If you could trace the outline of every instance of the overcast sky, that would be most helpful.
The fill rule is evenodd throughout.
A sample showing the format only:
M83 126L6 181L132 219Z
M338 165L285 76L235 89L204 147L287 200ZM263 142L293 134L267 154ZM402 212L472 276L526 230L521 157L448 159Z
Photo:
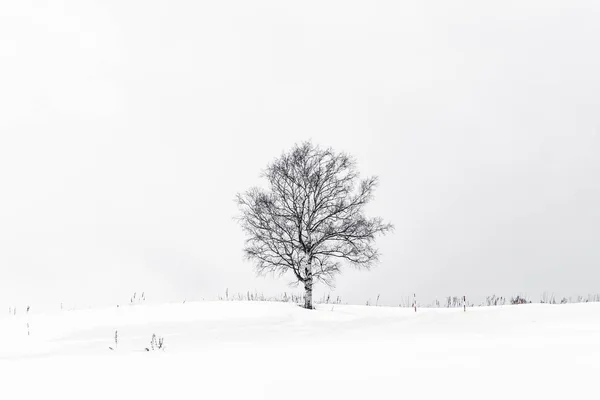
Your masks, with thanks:
M0 5L0 306L33 304L81 306L126 303L135 290L155 301L212 299L221 293L254 290L275 294L290 290L287 279L257 278L242 254L243 235L233 218L236 213L235 194L261 182L258 176L267 163L297 142L307 139L355 155L363 175L378 175L381 183L368 213L395 223L395 233L380 240L381 264L369 273L351 270L339 277L334 295L359 305L381 293L381 303L395 304L414 292L424 301L451 295L483 296L525 293L535 298L545 291L567 296L600 292L600 3L594 0L442 1L148 1L1 1Z

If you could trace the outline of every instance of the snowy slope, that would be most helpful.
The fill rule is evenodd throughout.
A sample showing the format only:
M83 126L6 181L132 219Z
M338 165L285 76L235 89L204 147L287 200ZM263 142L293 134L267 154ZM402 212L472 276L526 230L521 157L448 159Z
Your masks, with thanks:
M465 313L457 309L423 309L416 313L409 309L380 307L321 305L317 311L308 311L287 303L201 302L182 304L143 305L115 308L0 317L0 399L124 399L129 398L152 399L382 399L534 399L593 398L600 393L595 382L600 372L600 304L534 305L474 308ZM165 338L166 351L146 351L153 333ZM113 352L114 342L115 329L118 333L118 348Z

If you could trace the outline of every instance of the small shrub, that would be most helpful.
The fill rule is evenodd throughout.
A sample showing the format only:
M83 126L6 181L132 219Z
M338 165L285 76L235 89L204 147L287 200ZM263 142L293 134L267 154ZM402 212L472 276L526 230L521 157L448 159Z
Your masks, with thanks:
M506 299L503 297L499 297L495 295L490 296L486 297L486 305L488 306L492 306L505 305Z
M130 304L133 305L133 304L145 302L145 292L142 292L141 296L137 296L137 292L134 292L133 296L130 299Z
M117 349L118 343L118 332L119 331L115 330L114 339L114 341L115 345L113 349L113 347L109 347L109 349L114 351L115 350Z
M164 352L165 347L164 342L164 338L162 337L157 337L154 333L150 342L150 346L145 348L146 351L150 351L163 350Z
M525 304L529 303L526 298L519 295L515 296L517 297L512 297L510 301L511 304L514 305Z

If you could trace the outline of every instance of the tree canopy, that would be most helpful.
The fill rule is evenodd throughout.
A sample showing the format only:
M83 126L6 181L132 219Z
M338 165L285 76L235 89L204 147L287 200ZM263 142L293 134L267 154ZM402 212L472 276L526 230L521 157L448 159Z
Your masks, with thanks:
M374 244L377 235L389 232L394 227L378 217L368 218L364 213L364 208L373 198L373 194L378 182L376 176L360 180L355 160L347 154L335 152L331 149L322 149L309 142L304 142L278 158L267 167L263 174L269 185L269 189L253 188L237 196L237 201L241 214L239 219L247 238L244 249L247 258L254 262L259 273L273 273L281 275L292 272L295 278L294 283L302 283L305 287L307 300L305 306L312 309L312 293L313 281L319 281L331 286L344 263L368 269L378 261L379 253Z

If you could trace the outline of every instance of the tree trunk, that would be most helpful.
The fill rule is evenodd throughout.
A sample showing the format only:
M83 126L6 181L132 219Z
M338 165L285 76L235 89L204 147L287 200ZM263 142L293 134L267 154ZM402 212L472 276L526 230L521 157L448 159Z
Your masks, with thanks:
M313 309L313 284L312 277L305 282L305 303L304 307L307 309Z
M304 283L305 287L305 309L313 309L313 278L312 273L311 260L309 260L306 268L305 266L305 271L306 279Z

